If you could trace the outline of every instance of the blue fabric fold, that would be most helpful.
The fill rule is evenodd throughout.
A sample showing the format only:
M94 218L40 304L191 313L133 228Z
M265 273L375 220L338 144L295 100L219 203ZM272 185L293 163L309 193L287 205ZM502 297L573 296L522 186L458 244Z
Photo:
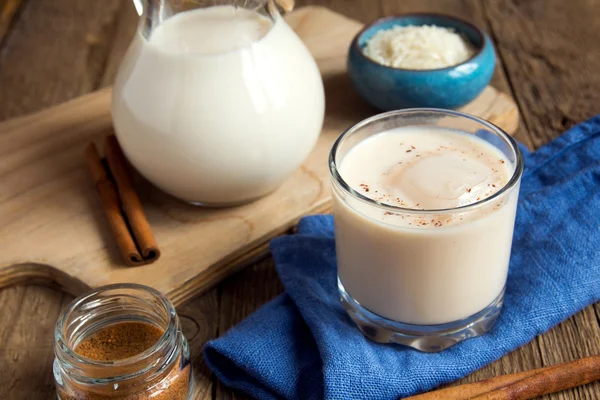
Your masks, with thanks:
M337 289L332 217L328 215L307 217L300 221L297 235L273 239L271 248L278 272L286 291L223 335L205 346L205 359L210 367L224 384L261 399L394 399L425 391L467 375L526 343L590 304L600 300L600 115L571 129L562 136L535 152L524 152L526 170L522 181L511 260L503 310L494 328L487 335L465 341L440 353L427 354L402 346L377 344L366 339L356 328L341 306Z

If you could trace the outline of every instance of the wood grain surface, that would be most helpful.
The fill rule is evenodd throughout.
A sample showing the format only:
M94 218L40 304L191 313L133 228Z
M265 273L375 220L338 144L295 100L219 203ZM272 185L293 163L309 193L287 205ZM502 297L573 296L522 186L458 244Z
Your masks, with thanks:
M379 16L411 11L433 11L449 13L472 21L490 32L498 50L500 64L492 84L517 99L523 119L517 138L532 147L539 147L572 125L600 112L600 49L596 40L600 35L599 0L314 0L297 1L297 5L320 4L365 23ZM96 2L76 0L6 0L0 3L0 119L16 117L68 100L111 83L118 64L135 29L137 16L129 1L107 0ZM53 288L34 286L15 286L0 290L0 399L55 399L51 368L54 323L59 311L71 298ZM197 385L194 399L241 399L246 397L221 386L203 365L200 349L205 340L221 334L282 290L270 258L266 258L232 277L204 295L194 299L179 309L195 360ZM470 382L506 373L517 372L600 353L600 305L596 304L579 313L523 347L465 378L460 382ZM600 383L593 384L543 397L547 400L600 399Z
M224 209L194 207L168 196L140 178L137 187L148 220L160 246L161 258L153 263L130 268L125 265L104 215L99 197L82 159L83 150L91 141L100 142L112 131L110 108L111 91L106 88L31 115L0 123L0 201L0 240L6 247L0 255L0 288L16 282L29 283L28 276L39 281L45 277L53 284L59 284L70 294L78 295L87 289L115 283L134 282L150 286L165 293L177 306L210 288L260 255L265 255L268 242L291 227L304 215L329 211L331 199L327 158L333 142L343 130L362 119L378 112L355 94L345 73L348 44L363 25L323 7L307 6L288 14L286 20L308 47L317 62L324 82L327 104L323 128L316 145L306 161L275 192L250 204ZM518 125L518 110L510 97L488 86L478 97L460 110L487 119L509 133L514 133Z

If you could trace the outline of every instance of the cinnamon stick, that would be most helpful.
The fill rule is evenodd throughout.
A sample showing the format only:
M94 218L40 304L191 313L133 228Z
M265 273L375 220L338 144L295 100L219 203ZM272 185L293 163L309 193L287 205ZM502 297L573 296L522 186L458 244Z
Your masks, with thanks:
M529 399L586 384L600 379L600 354L571 362L518 373L505 375L481 381L452 387L406 398L405 400L499 400L520 400Z
M144 262L129 231L127 224L121 211L120 203L115 185L109 178L96 147L94 143L90 143L85 149L84 156L102 203L103 210L108 222L117 245L127 265L139 265L144 263Z
M134 188L128 164L122 151L114 135L109 135L104 141L106 159L113 177L116 183L120 203L138 248L145 263L150 263L159 258L160 252L158 245L146 217L140 200Z
M504 375L472 383L464 384L417 395L406 398L403 400L462 400L469 399L484 394L513 383L535 374L540 370L532 370L517 373ZM543 369L549 369L555 367L547 367Z
M593 382L600 379L600 356L592 356L568 363L565 363L544 371L540 371L533 375L522 380L498 389L492 392L473 398L479 400L524 400L560 391Z

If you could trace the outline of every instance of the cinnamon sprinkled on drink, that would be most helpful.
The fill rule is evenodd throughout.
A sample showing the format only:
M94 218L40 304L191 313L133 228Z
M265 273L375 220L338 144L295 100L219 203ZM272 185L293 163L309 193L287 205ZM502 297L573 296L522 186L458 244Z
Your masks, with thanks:
M371 181L362 176L362 180L354 183L355 187L366 196L377 202L392 206L418 210L425 210L451 207L435 207L436 199L422 203L426 199L405 197L403 193L401 199L395 192L397 188L402 190L404 172L419 164L418 168L427 168L425 163L430 161L429 157L435 157L449 153L458 161L468 162L472 160L483 164L487 167L484 174L479 168L474 168L470 178L464 182L470 187L463 188L465 195L457 194L457 201L462 205L478 202L491 196L503 185L500 170L504 171L504 167L497 167L498 160L506 162L501 156L484 152L472 142L459 142L452 142L448 141L443 144L428 145L419 143L418 149L414 143L396 141L392 144L401 146L406 155L398 155L398 159L391 159L389 168L378 171L376 180ZM430 225L437 228L447 226L463 220L457 217L450 218L446 215L437 215L432 220L430 215L426 220L421 216L393 212L382 210L379 215L383 220L384 216L388 222L397 218L400 224L400 218L405 219L404 226L428 227ZM492 205L488 211L496 211ZM466 168L459 165L458 168ZM433 190L431 195L435 197Z

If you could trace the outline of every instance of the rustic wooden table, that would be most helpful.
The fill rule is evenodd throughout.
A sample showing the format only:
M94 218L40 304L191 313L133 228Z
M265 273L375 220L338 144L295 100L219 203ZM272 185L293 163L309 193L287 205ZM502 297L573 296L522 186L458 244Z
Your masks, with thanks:
M491 34L499 53L499 64L493 83L496 88L511 94L517 101L523 118L517 138L534 149L541 146L574 124L600 112L600 44L600 0L314 0L296 2L300 4L321 4L356 19L366 22L383 15L412 11L433 11L453 14L476 23ZM137 16L130 1L124 0L87 1L83 0L1 0L0 5L0 120L30 113L106 86L112 82L119 62L136 28ZM54 323L60 310L72 298L52 288L35 286L18 286L0 290L0 399L55 399L52 372ZM217 337L282 290L270 257L244 270L179 310L194 355L197 381L195 399L245 398L222 386L202 363L201 347L209 339ZM600 353L600 303L584 310L527 345L464 379L470 381L540 367ZM545 397L549 399L600 399L600 381L586 386Z

